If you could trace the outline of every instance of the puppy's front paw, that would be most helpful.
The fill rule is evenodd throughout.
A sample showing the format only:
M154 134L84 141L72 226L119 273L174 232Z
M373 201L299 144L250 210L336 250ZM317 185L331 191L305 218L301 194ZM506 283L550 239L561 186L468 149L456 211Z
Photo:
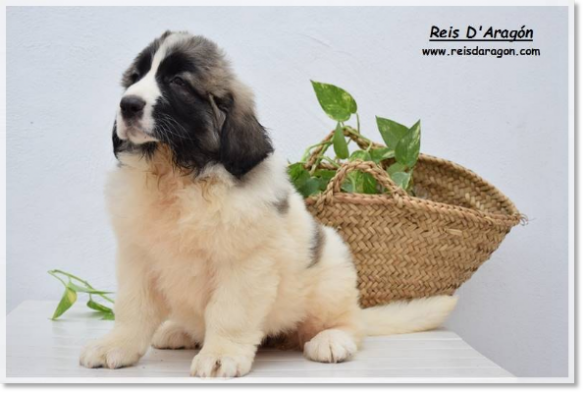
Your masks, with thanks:
M120 341L108 339L102 339L90 343L82 350L80 358L80 364L88 368L107 368L114 369L129 366L135 364L143 355L141 351L134 347Z
M204 377L218 377L227 378L243 376L249 372L251 368L253 360L253 357L242 355L235 355L214 353L202 351L197 355L195 356L192 362L190 371L191 376Z
M304 345L304 355L311 360L326 363L333 363L345 361L353 355L357 350L357 346L350 334L342 330L336 329L329 329L321 332Z

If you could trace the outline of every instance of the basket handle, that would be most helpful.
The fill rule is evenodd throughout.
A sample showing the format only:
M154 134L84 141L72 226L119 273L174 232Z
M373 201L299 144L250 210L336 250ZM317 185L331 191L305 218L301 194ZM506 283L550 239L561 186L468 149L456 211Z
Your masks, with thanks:
M317 160L321 152L322 147L326 144L330 142L333 138L335 130L333 130L312 150L306 162L305 167L308 169L313 167ZM358 135L349 132L344 130L344 136L348 137L354 141L361 149L365 149L369 146L369 142L364 139Z
M345 163L339 168L334 176L328 184L326 189L318 198L316 205L321 208L327 202L332 199L333 195L340 192L342 184L349 172L354 171L359 171L372 175L377 182L395 196L407 196L406 191L396 185L385 171L373 162L357 160Z

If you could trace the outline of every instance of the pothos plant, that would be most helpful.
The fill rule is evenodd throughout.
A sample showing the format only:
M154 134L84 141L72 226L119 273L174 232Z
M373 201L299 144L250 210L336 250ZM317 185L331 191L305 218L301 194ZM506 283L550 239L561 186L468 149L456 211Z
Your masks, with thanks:
M343 162L356 160L371 161L384 167L394 183L413 195L413 172L419 156L421 127L419 120L410 128L392 120L377 116L376 123L385 146L379 146L361 133L360 124L356 101L348 92L336 86L326 83L311 81L319 103L326 114L337 123L331 139L308 147L299 162L290 164L288 168L289 175L296 188L305 198L325 191L327 185ZM384 192L371 175L354 171L349 174L342 185L342 191L353 193L378 194ZM367 148L359 148L350 152L351 135L355 136L369 144ZM315 161L307 162L315 149L319 150ZM348 124L353 115L355 118L355 127ZM329 156L327 152L333 146L334 156ZM328 163L328 166L320 166L322 162Z
M114 313L112 308L103 304L103 300L112 305L115 301L107 295L112 293L111 292L96 289L86 281L72 274L56 269L47 272L52 276L59 280L65 288L64 293L52 316L52 320L56 320L75 304L78 299L78 293L88 294L87 307L95 311L102 320L114 320Z

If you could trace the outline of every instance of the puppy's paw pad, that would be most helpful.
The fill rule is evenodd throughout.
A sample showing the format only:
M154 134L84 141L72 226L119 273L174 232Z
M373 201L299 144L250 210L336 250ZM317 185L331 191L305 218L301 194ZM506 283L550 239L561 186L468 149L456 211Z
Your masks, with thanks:
M104 368L115 369L133 365L140 359L141 355L140 353L129 348L116 346L106 342L95 342L87 345L82 351L80 358L80 364L88 368Z
M249 357L233 355L235 356L209 353L201 353L193 358L190 372L192 376L200 377L204 378L209 377L231 378L245 375L251 370L252 361Z
M304 353L307 358L314 361L329 363L335 363L344 361L350 358L357 350L357 346L354 340L347 332L336 329L330 329L321 332L304 345Z

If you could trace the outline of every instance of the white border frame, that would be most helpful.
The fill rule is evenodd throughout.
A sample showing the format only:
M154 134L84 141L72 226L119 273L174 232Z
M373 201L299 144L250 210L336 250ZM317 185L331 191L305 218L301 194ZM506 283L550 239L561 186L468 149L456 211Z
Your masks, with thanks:
M439 5L437 1L425 0L395 0L389 5L388 1L374 0L364 0L358 3L350 0L340 1L307 0L295 1L281 0L276 5L274 1L259 0L249 1L247 5L262 6L283 6L287 5L304 6L338 5L343 6L368 6L373 5L386 6L568 6L568 38L569 52L568 57L569 89L568 113L569 121L568 167L569 180L568 217L569 279L568 287L569 299L569 376L561 378L428 378L254 378L243 378L231 380L200 380L186 377L182 378L6 378L6 371L6 160L2 160L0 166L0 178L5 186L0 196L4 208L1 215L3 224L1 228L4 234L0 247L3 256L0 271L5 279L0 281L0 311L2 318L2 324L0 329L1 347L4 357L0 357L0 378L3 383L52 384L60 383L141 384L219 384L251 384L266 383L270 384L303 383L379 384L384 383L402 384L406 383L429 384L437 383L446 384L458 383L469 384L482 384L489 383L508 384L512 383L529 384L537 383L558 384L575 383L575 280L575 209L575 112L574 108L575 102L575 58L574 54L575 44L575 7L573 1L565 0L467 0L443 0ZM6 6L157 6L161 4L154 0L129 0L75 1L9 0L4 2L0 16L6 27ZM0 87L4 93L0 96L1 103L0 116L2 125L0 143L6 159L6 61L1 64ZM166 0L163 6L203 6L243 5L233 0L203 0L196 3L186 0ZM0 31L0 51L6 60L6 28Z

